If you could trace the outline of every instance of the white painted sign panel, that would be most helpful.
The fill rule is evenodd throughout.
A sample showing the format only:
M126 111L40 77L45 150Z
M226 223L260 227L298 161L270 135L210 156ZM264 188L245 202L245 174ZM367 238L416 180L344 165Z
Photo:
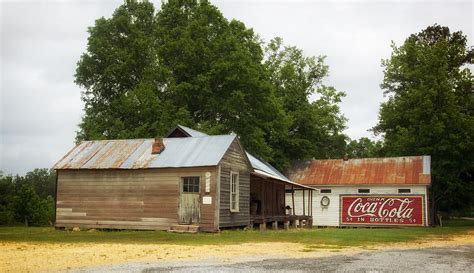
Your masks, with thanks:
M206 193L210 193L211 181L211 174L210 172L206 172L205 175L205 191Z
M210 196L204 196L203 199L203 204L207 204L208 205L212 204L212 197Z

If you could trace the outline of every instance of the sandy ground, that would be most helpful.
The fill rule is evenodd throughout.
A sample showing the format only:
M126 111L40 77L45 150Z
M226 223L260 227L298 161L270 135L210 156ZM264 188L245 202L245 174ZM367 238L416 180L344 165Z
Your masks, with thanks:
M463 245L459 246L439 247L434 248L381 250L361 253L353 255L341 254L325 257L289 259L267 259L260 261L244 261L233 263L227 263L208 261L188 262L184 263L172 262L141 262L76 270L71 273L102 273L106 272L119 273L160 273L164 272L181 273L207 273L211 272L230 273L283 273L344 272L358 273L362 272L379 273L398 273L441 272L472 273L474 266L474 245Z
M68 244L58 243L24 243L4 242L0 243L0 272L42 272L65 271L90 268L100 266L121 264L137 262L154 262L201 261L210 259L224 263L232 263L246 261L256 261L268 259L310 258L327 257L337 255L355 255L374 250L407 249L412 249L449 247L465 245L474 245L474 230L465 235L441 239L435 238L425 241L418 241L407 243L388 244L372 246L365 248L355 247L342 249L337 247L320 245L309 248L305 245L293 243L247 243L238 245L210 246L193 246L138 244L103 244L81 243Z

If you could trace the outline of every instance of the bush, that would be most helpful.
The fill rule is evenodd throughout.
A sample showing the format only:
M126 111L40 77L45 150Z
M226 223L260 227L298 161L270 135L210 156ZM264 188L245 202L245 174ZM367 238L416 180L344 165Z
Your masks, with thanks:
M15 221L20 223L24 223L28 226L35 226L48 225L52 219L52 212L51 203L54 208L54 201L49 195L49 198L43 199L40 198L34 189L32 185L24 184L20 189L14 197L13 200L13 209Z
M22 224L34 226L39 226L52 224L54 215L54 206L55 186L56 179L54 170L42 169L36 169L29 172L24 176L16 175L17 176L8 175L6 176L0 171L0 225L5 225Z
M6 206L2 205L0 205L0 225L9 225L14 223L14 218L11 209Z

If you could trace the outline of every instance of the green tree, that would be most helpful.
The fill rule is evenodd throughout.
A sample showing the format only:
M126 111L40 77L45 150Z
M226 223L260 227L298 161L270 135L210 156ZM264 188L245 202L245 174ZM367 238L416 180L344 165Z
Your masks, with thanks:
M13 198L12 206L15 219L18 223L23 223L27 226L37 226L46 225L52 221L52 216L54 204L54 201L51 196L45 199L41 199L36 193L32 185L25 184L21 187Z
M42 169L36 169L29 172L24 176L16 175L0 176L0 225L17 224L24 224L37 226L50 224L53 220L54 214L54 202L56 178L54 170Z
M35 169L32 171L27 172L24 178L28 184L31 184L40 198L46 198L49 196L56 196L56 174L54 170L50 169L43 168L41 169Z
M84 115L77 136L77 140L143 137L154 137L165 133L173 125L177 123L189 124L189 115L185 109L176 107L166 100L164 93L169 83L169 75L165 67L161 65L157 53L157 41L155 33L155 11L153 5L146 1L127 0L124 4L117 8L110 19L100 18L95 22L95 26L90 28L87 49L78 62L75 82L84 89L81 99L85 102Z
M344 154L345 137L342 133L346 120L340 111L338 104L345 94L331 87L322 85L322 81L328 74L328 66L324 64L324 57L305 56L302 50L292 46L285 46L281 38L275 38L269 42L266 48L266 55L265 64L270 76L277 97L281 102L286 113L290 119L289 130L284 134L280 134L279 138L275 139L274 147L279 147L279 166L284 165L290 160L300 160L314 158L340 157ZM316 98L312 102L311 98Z
M260 41L253 31L237 20L228 21L217 8L206 1L183 0L181 1L168 1L157 14L156 30L158 53L161 62L171 74L167 93L173 104L186 109L190 112L194 126L208 132L219 133L235 132L239 135L244 146L249 150L271 161L275 153L268 141L285 130L285 114L275 97L263 63L263 54Z
M467 65L473 64L474 51L468 47L466 36L459 31L451 33L448 27L433 25L416 34L409 36L401 46L392 45L393 52L389 60L383 60L384 78L381 86L389 97L387 102L381 104L379 122L373 131L383 134L385 139L385 149L388 155L432 155L432 205L436 204L444 211L462 210L471 208L474 201L474 185L472 176L474 172L474 124L473 75Z
M379 157L383 156L383 145L382 141L374 141L366 137L363 137L358 140L352 140L347 144L346 149L346 155L350 158L362 158Z
M207 1L187 0L171 0L163 3L159 12L155 13L153 5L146 1L127 0L109 19L101 18L90 29L87 50L79 60L76 72L76 82L85 90L81 96L85 104L85 111L76 140L148 137L161 136L178 122L213 134L236 133L247 150L280 167L287 166L290 160L315 157L342 156L345 136L341 134L345 121L339 110L338 104L343 93L322 85L321 81L328 73L322 57L304 57L301 50L289 47L281 48L281 40L277 39L271 42L266 53L262 48L263 44L253 30L236 20L227 20L218 9ZM315 102L309 102L309 96L317 96Z
M240 21L227 21L216 7L205 1L186 0L178 1L167 1L155 15L152 3L130 0L118 8L110 19L100 18L89 30L90 35L87 50L81 57L76 70L76 83L85 89L82 98L85 103L85 113L77 136L77 140L144 137L153 137L162 135L174 125L178 123L198 128L208 132L221 133L235 132L242 137L242 142L247 149L271 160L273 152L267 141L285 129L285 115L275 97L263 65L263 53L257 36Z
M12 209L11 210L12 199L15 193L15 185L12 176L4 176L3 173L0 176L0 225L4 225L13 223L14 221Z

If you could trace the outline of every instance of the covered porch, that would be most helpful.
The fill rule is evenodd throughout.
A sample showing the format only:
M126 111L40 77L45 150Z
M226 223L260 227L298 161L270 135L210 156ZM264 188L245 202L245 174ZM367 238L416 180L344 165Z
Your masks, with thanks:
M250 227L258 227L261 231L268 228L275 229L284 228L282 229L297 228L311 228L313 219L312 216L312 205L313 188L292 182L281 177L271 175L256 169L250 176ZM298 215L295 214L295 209L294 192L298 190L303 192L303 206L297 211L302 211L302 214ZM293 194L288 205L285 200L285 194L290 191Z

